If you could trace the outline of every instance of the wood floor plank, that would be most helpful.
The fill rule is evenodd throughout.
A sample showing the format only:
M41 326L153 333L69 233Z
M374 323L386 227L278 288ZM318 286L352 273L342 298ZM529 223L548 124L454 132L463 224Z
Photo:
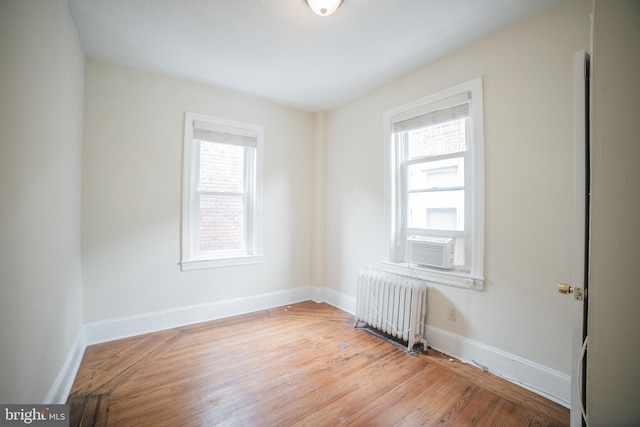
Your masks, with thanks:
M407 411L402 418L396 425L401 426L434 425L446 425L446 415L451 405L454 404L459 394L468 384L457 380L454 374L446 370L434 367L435 375L431 375L426 380L421 374L418 378L419 386L417 386L416 394L412 400L415 405L411 410Z
M282 390L278 393L267 393L267 398L262 400L252 407L252 416L258 415L265 424L295 425L307 414L317 414L309 419L309 425L319 425L320 421L326 422L330 421L326 408L334 403L349 404L353 407L361 405L363 400L374 394L382 394L389 387L388 378L385 374L393 365L394 354L387 353L378 360L373 361L362 355L358 356L345 355L343 359L334 359L334 368L330 371L325 370L315 371L316 364L311 365L292 371L282 384ZM239 424L246 425L253 421L248 418L243 418L241 413L232 419ZM355 369L350 376L345 368L339 366L344 363ZM407 379L411 373L405 372L403 377ZM357 375L356 370L361 373L368 372L364 375ZM397 370L394 374L401 378L400 374ZM358 381L358 378L365 378L367 381Z
M87 395L73 394L75 395L71 395L67 401L70 407L70 426L78 426L82 425L82 419L84 414L84 410L86 406L86 401Z
M568 423L567 419L568 409L564 408L552 401L544 398L524 388L515 386L507 380L503 379L470 365L464 364L458 361L449 362L449 357L431 349L428 360L443 366L448 366L453 363L456 373L461 375L469 381L480 386L484 389L496 394L500 398L513 403L522 407L530 409L533 413L542 414L543 419L548 419L551 425L565 425Z
M85 395L75 395L69 400L70 408L70 426L106 426L108 417L109 399L109 395L93 394L87 394Z
M390 342L365 330L353 328L351 315L328 305L305 302L235 317L178 328L88 347L85 353L68 401L71 407L71 426L107 425L112 426L265 426L406 425L519 425L564 426L569 422L568 410L539 396L471 366L455 362L435 351L415 356L408 355L402 345Z

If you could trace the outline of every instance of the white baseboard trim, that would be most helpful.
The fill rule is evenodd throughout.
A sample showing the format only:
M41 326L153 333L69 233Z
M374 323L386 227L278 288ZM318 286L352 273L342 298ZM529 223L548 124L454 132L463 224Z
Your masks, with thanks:
M356 301L355 297L352 297L332 289L328 288L320 288L323 292L323 298L320 302L325 302L350 314L355 314L356 305Z
M66 401L73 384L83 356L85 348L83 334L83 329L81 329L73 343L63 366L46 396L43 404L64 404Z
M428 345L434 349L442 352L464 362L479 368L486 367L490 373L494 374L568 408L570 407L571 393L571 376L495 348L436 327L427 325L426 330Z
M316 300L318 293L317 288L306 286L275 292L179 308L113 319L85 324L84 329L84 338L86 345L96 344L162 330L244 314L308 300Z

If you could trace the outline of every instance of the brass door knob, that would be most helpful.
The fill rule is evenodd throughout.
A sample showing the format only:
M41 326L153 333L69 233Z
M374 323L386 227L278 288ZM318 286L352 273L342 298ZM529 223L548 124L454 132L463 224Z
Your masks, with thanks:
M574 288L567 284L562 283L558 284L558 292L562 294L570 294L573 292Z
M560 283L558 286L558 292L562 294L568 295L569 294L573 294L573 299L575 300L582 301L586 296L586 290L582 288L574 287L564 283Z

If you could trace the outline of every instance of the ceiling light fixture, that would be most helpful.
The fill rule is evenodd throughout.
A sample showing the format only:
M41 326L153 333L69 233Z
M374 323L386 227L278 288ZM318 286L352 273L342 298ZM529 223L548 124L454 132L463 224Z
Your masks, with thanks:
M341 5L343 0L305 0L312 11L321 16L327 16L331 14L337 10Z

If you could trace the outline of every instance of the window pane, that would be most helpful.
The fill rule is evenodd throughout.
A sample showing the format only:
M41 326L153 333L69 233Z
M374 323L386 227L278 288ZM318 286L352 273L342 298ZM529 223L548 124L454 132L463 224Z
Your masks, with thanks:
M454 191L422 192L418 193L409 193L408 198L407 222L409 228L415 228L441 230L449 230L464 231L464 190L456 190Z
M216 192L234 192L239 193L244 191L244 147L201 141L200 162L199 191Z
M408 131L408 156L410 159L414 158L440 155L466 151L465 126L466 119L462 118L454 120Z
M199 226L200 238L199 247L200 251L208 251L239 250L244 248L244 205L243 196L200 195L200 222Z
M426 208L426 227L430 229L451 230L456 230L457 212L457 208Z
M408 170L408 186L409 190L419 190L460 187L464 187L464 158L454 158L443 160L417 163L409 165Z

